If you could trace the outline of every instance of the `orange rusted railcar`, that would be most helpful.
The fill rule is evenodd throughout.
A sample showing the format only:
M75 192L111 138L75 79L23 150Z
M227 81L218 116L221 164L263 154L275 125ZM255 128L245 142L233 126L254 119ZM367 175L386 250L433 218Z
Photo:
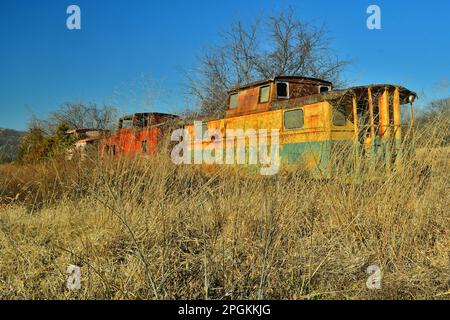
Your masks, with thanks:
M99 145L99 152L101 156L137 155L148 156L155 153L161 140L167 128L165 124L179 117L175 115L162 113L136 113L136 114L125 116L120 118L117 133L102 140Z

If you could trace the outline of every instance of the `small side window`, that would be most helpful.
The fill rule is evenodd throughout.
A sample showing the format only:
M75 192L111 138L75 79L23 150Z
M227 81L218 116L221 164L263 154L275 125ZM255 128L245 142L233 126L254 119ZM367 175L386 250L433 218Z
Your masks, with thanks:
M328 86L320 85L319 88L319 93L322 93L331 91L331 88Z
M259 102L260 103L265 103L269 101L270 93L270 86L262 86L264 87L260 87Z
M277 88L277 97L280 99L289 99L289 83L287 82L278 82L276 86Z
M122 125L121 128L125 129L132 128L133 126L133 120L131 119L125 119L122 121Z
M303 109L298 109L294 110L284 111L284 127L286 130L299 129L303 128L304 126L304 113Z
M147 145L147 140L143 140L145 141L142 141L141 149L143 154L147 154L147 148L148 150Z
M232 109L237 108L238 106L238 93L233 93L235 94L231 94L229 100L229 108Z

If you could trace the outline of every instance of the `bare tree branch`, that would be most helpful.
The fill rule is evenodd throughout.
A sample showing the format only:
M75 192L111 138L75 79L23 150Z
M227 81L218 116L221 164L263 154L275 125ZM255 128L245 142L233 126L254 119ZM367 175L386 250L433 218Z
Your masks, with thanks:
M245 24L241 21L237 21L232 24L229 30L220 35L222 45L207 51L198 58L198 65L187 75L188 87L188 92L197 98L200 104L200 109L203 114L223 114L226 107L226 91L230 86L239 85L262 79L270 78L281 75L287 75L311 77L319 78L340 84L340 74L348 63L339 59L333 55L325 26L316 27L297 18L293 9L289 8L262 20L257 20L251 24Z

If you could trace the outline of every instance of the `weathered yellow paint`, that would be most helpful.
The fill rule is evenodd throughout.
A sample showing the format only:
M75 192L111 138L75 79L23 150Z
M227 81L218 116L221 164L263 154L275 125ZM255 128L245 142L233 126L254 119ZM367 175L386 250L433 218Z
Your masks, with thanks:
M390 134L389 130L390 124L389 126L390 121L389 114L389 106L388 99L389 95L387 87L383 92L381 96L379 98L379 111L380 125L379 134L383 140L384 140L388 139Z
M218 129L224 137L228 129L248 131L250 129L256 130L257 134L259 129L264 129L268 131L268 135L270 138L270 130L274 129L278 129L280 133L280 144L297 143L315 141L326 141L332 138L330 130L330 106L328 102L322 102L314 104L281 110L275 110L262 113L245 115L217 120L208 121L208 130ZM302 129L284 130L283 123L283 115L285 111L296 109L303 109L304 113L304 126ZM189 124L186 128L191 136L194 137L194 126ZM334 138L346 137L346 135L338 135ZM211 141L204 141L203 144L209 144Z
M393 110L395 137L396 140L401 140L401 117L400 102L399 91L398 86L394 91L393 106Z

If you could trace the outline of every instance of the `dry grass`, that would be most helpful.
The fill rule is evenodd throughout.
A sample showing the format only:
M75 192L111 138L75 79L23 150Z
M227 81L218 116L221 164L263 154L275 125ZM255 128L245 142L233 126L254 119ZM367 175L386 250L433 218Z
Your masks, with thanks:
M449 163L447 158L434 157L432 152L423 152L405 165L403 171L378 175L378 180L372 180L363 172L357 182L350 182L346 179L319 180L310 178L302 172L281 173L271 178L239 172L232 168L207 171L194 167L179 167L172 165L162 156L147 160L135 160L98 163L49 163L36 166L0 166L0 299L261 299L446 299L450 298L449 263L450 233ZM82 288L77 292L67 290L65 273L69 263L81 266ZM380 265L383 274L381 290L367 290L367 266ZM433 150L433 140L423 148Z

